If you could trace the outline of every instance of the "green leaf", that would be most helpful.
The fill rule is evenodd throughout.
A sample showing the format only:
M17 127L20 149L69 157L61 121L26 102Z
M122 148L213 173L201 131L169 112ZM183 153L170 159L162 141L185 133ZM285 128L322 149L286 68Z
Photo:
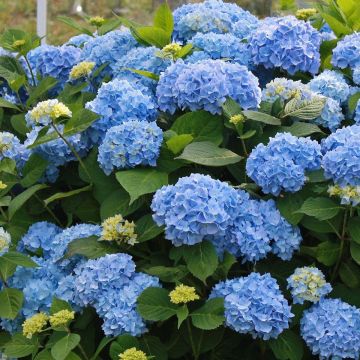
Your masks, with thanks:
M217 147L213 142L209 142L193 142L186 146L182 154L178 157L176 159L186 160L197 164L209 166L224 166L235 163L239 162L242 158L242 157L227 149Z
M360 92L357 92L349 97L348 104L349 109L350 113L353 113L355 111L356 107L357 104L360 99Z
M165 345L156 337L147 335L146 335L140 338L140 349L146 353L149 357L149 360L168 360L167 349Z
M360 245L360 218L358 217L352 217L354 218L350 218L348 224L348 230L351 237L351 240Z
M360 268L352 262L348 261L350 262L343 262L340 267L339 272L340 277L344 284L345 284L350 288L356 288L360 286Z
M164 185L168 185L168 176L165 172L160 172L154 169L146 169L138 168L136 169L126 170L120 171L116 173L116 178L125 190L129 193L130 197L130 205L137 199L142 195L154 192Z
M177 314L178 306L170 302L169 291L161 288L149 287L142 292L137 301L137 310L142 317L146 320L157 321L163 321Z
M213 274L217 268L218 264L218 259L217 254L214 248L213 244L208 241L203 241L195 245L183 247L184 251L183 256L189 270L193 275L205 283L207 278Z
M167 2L164 2L157 8L154 17L154 25L159 28L163 29L165 32L171 36L172 33L174 28L174 21L173 17L172 12Z
M285 108L281 118L289 117L293 117L304 120L312 120L319 117L325 105L326 99L319 97L309 101L303 101L299 102L299 100L294 98L288 102L285 106Z
M145 215L137 221L136 222L136 232L138 235L137 241L140 242L144 242L152 239L156 237L164 231L164 227L159 227L154 221L152 217L152 215L148 214L149 215Z
M245 116L247 118L256 121L271 125L281 125L281 120L277 118L272 116L265 113L254 111L247 110L242 112Z
M201 110L201 111L190 112L178 117L170 129L174 131L179 135L186 134L191 135L194 139L194 141L209 141L219 145L223 142L223 122L220 116L211 114L205 111Z
M28 339L21 334L15 334L12 338L10 342L8 342L5 346L5 350L4 352L6 356L14 358L19 358L24 357L30 355L35 351L37 350L38 346L36 342L35 338L31 339Z
M87 258L92 259L98 258L110 253L114 253L118 252L118 248L106 241L99 241L95 235L90 237L73 240L68 246L66 253L64 257L69 258L75 255L81 255Z
M352 241L350 244L350 252L352 257L357 264L360 265L360 244L356 243Z
M47 161L37 154L35 153L33 154L32 154L22 170L23 178L20 183L24 187L28 187L36 183L40 178L43 174L48 164L48 161Z
M58 16L58 18L57 19L69 26L77 30L81 33L84 33L88 35L93 36L93 35L92 31L78 24L76 21L69 17L65 16Z
M316 249L316 257L318 261L327 266L331 266L335 264L340 254L340 246L338 243L334 243L329 241L326 241L319 244Z
M166 282L175 283L179 281L185 277L188 273L187 267L183 265L179 265L176 267L156 266L144 269L145 272L151 275L158 277L161 281Z
M321 221L331 219L337 215L341 208L338 204L333 201L329 199L324 197L320 197L316 198L310 197L305 201L301 207L296 213L300 213L305 214L309 216L315 217L317 219Z
M12 103L1 97L0 98L0 108L8 108L13 109L19 111L20 111L19 107L16 105Z
M322 130L316 125L311 123L298 122L294 122L291 126L284 126L280 127L280 131L284 132L288 132L293 135L299 137L303 137L308 136L315 133L321 133L323 134Z
M70 333L55 343L51 349L51 354L55 360L65 360L66 358L69 354L80 342L81 338L78 334Z
M136 69L132 68L124 68L124 70L127 70L133 72L137 74L145 77L155 81L159 81L159 75L158 75L154 73L149 71Z
M119 355L128 349L132 348L134 347L138 349L139 347L139 343L138 339L130 335L126 334L117 337L110 347L110 356L112 360L119 360Z
M13 263L8 261L3 257L0 257L0 272L1 276L5 281L11 276L14 274L17 266Z
M52 315L58 312L63 310L67 310L72 311L72 307L67 302L56 297L53 297L53 298L50 309L50 315Z
M45 349L41 351L36 355L37 356L33 359L36 360L53 360L53 356L52 358L50 350L46 349Z
M108 344L114 340L113 338L105 337L100 341L100 342L94 354L90 359L91 360L97 360L101 357L99 357L100 354Z
M38 267L38 264L31 259L30 257L24 254L14 251L10 251L6 253L0 258L7 260L6 261L13 264L17 266L21 266L31 268Z
M277 339L269 339L268 343L275 356L279 360L302 360L304 351L303 347L303 343L300 337L296 334L290 330L286 330L282 333L281 333Z
M8 288L4 288L0 293L0 317L7 319L15 319L18 313L22 306L24 298L23 292L17 289Z
M204 330L212 330L222 325L225 319L224 316L224 298L214 298L207 301L205 305L191 313L191 317L193 325L198 328Z
M218 280L222 280L227 278L229 272L233 265L237 263L235 256L225 251L223 258L217 269L213 276L215 278Z
M248 139L252 137L256 134L256 130L252 129L253 130L250 130L239 136L239 138L244 140Z
M46 77L41 79L37 85L30 93L30 95L26 103L28 107L29 107L36 102L40 100L42 96L46 94L49 90L53 88L58 82L59 81L54 78L50 77Z
M297 225L301 220L303 216L303 214L301 213L297 213L297 210L299 210L304 202L302 196L298 193L294 193L296 194L286 194L282 197L277 198L277 206L281 214L287 221L293 225Z
M189 314L189 311L185 303L184 305L179 308L176 313L176 314L178 321L178 329L179 329L181 325L187 318Z
M237 115L242 113L242 109L241 107L236 101L231 98L227 98L225 102L222 105L223 113L229 120L232 116Z
M185 44L187 45L183 46L181 50L176 54L178 58L183 58L187 56L193 49L193 45L191 44Z
M172 137L167 141L166 142L167 147L171 150L173 154L177 154L181 152L187 145L193 141L193 136L189 134L183 134L179 135L176 135Z
M155 46L161 49L165 46L171 42L171 34L168 33L164 30L158 27L154 26L145 26L143 27L131 28L132 33L137 37L147 44Z
M99 115L87 109L80 109L80 110L73 114L73 116L69 119L65 125L63 135L66 137L82 132L88 128L95 120L99 119Z
M100 27L97 30L98 35L104 35L109 32L116 29L122 24L122 20L117 18L115 19L106 20L104 24Z
M11 125L14 129L15 131L24 136L27 134L28 130L26 124L25 118L25 114L23 113L19 113L21 114L18 114L11 116L10 121Z
M86 192L92 190L92 186L91 184L81 188L66 192L60 192L55 194L44 200L45 205L47 205L56 200L65 198L73 196L83 192Z
M37 184L27 189L23 192L14 198L11 202L8 209L9 215L9 220L11 220L15 214L25 203L28 200L38 191L47 188L48 186L44 184Z

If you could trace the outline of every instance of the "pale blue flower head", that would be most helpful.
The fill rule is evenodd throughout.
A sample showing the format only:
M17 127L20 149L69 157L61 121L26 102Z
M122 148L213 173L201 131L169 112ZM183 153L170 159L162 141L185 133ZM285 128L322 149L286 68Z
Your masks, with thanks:
M305 172L319 169L321 162L321 149L319 144L309 138L298 138L288 133L278 133L274 138L270 138L268 145L260 144L253 149L246 163L246 170L247 174L255 183L261 187L263 192L267 194L270 193L276 196L282 191L293 192L297 192L304 186L306 179Z
M148 123L143 121L132 120L113 127L107 131L104 139L99 147L98 161L104 172L108 175L114 170L128 168L132 168L140 165L145 166L156 166L157 159L160 153L160 149L163 138L162 130L153 122Z
M11 235L2 227L0 227L0 257L9 251L9 250L11 243Z
M320 65L320 49L321 37L319 32L312 27L310 23L298 20L293 16L287 16L278 18L268 18L262 21L256 31L252 33L249 39L249 45L252 57L252 61L257 65L262 65L266 68L280 68L285 70L292 75L299 71L308 72L314 74L318 72Z
M259 21L255 16L235 4L227 3L220 0L207 0L198 4L188 4L180 7L174 11L174 22L175 24L173 36L175 40L184 41L191 39L196 33L207 33L211 32L220 34L233 33L241 39L248 37L257 25Z
M307 345L311 350L313 354L318 356L322 359L358 359L360 354L360 311L359 309L344 302L339 299L323 299L309 309L304 311L301 321L301 334Z
M85 34L82 34L71 37L66 44L78 47L81 47L87 42L94 38L93 37L89 35Z
M353 80L355 84L360 85L360 63L358 67L357 65L353 70Z
M189 109L193 111L202 109L210 112L214 114L221 113L221 106L225 101L229 96L239 103L242 108L246 109L258 107L261 99L261 91L259 87L258 79L244 66L234 63L228 63L221 60L206 60L197 62L193 64L186 64L179 60L171 66L161 75L157 88L157 97L160 110L174 113L178 107L181 110Z
M327 138L322 141L322 150L324 154L322 162L322 166L324 170L324 174L327 179L332 179L337 184L342 186L351 185L355 186L360 185L360 125L353 125L340 129L333 133Z
M231 187L227 184L218 180L214 180L210 176L198 174L192 174L187 177L180 178L175 185L164 186L155 193L151 206L154 220L159 226L165 225L165 237L172 242L175 246L188 245L193 245L200 242L208 237L219 237L224 236L228 226L229 226L234 215L239 201L239 196L236 190Z
M93 143L97 144L104 138L106 131L112 127L131 120L146 121L150 122L156 120L157 114L157 106L152 97L142 91L136 85L133 85L125 80L115 79L107 83L104 83L100 88L96 97L93 101L87 103L85 107L100 115L100 119L96 120L86 132L91 139Z
M69 77L70 72L74 65L80 62L81 50L74 46L69 46L65 45L61 46L42 45L28 52L28 58L33 71L36 75L42 78L51 76L59 82L50 91L50 95L57 95L64 87Z
M360 33L358 32L346 36L337 43L337 45L333 51L333 54L331 62L333 66L343 69L347 67L353 69L360 65Z
M300 268L297 268L293 274L287 279L288 284L288 288L291 292L293 299L294 303L303 304L305 300L315 303L319 301L323 297L330 293L332 289L331 285L327 283L324 274L320 270L315 267L304 267Z
M253 338L260 338L264 340L268 340L272 338L277 338L284 330L288 328L292 317L291 308L281 292L275 279L268 274L252 273L246 277L237 278L218 283L213 289L209 298L224 297L226 325L235 331L242 334L251 334Z
M333 132L340 127L341 123L345 118L340 105L337 101L332 98L327 97L326 100L325 105L319 117L313 120L314 124L320 125L326 128L330 129L331 132Z
M234 35L230 34L226 34L206 33L207 34L197 33L189 42L196 48L206 53L212 59L223 59L238 63L241 65L248 66L250 61L250 54L247 45Z
M23 252L27 251L31 253L36 253L40 250L44 259L48 259L52 257L53 253L53 241L56 235L60 233L63 230L54 224L46 221L38 222L31 225L28 230L23 236L18 243L17 247L18 251Z
M95 37L89 40L84 44L81 55L81 61L88 61L95 62L97 67L107 63L108 65L102 72L103 75L108 75L113 76L115 68L114 67L119 58L125 55L132 49L139 45L128 29L122 28L124 29L111 31L104 35Z
M310 90L314 92L331 98L341 103L345 102L348 98L350 94L350 87L347 83L344 76L339 72L331 70L325 70L325 71L314 77L309 83Z

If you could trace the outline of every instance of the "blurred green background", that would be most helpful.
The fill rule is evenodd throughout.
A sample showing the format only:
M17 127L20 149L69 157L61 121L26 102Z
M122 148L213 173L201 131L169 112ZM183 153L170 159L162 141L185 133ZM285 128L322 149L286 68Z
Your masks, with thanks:
M99 15L105 17L111 17L113 11L129 18L145 24L151 21L152 13L161 0L48 0L48 31L47 42L53 44L61 44L77 32L59 22L56 16L63 15L71 16L81 21L78 10L81 8L84 13L91 16ZM36 0L0 0L0 32L9 27L22 29L34 33L36 30ZM301 7L305 6L304 1L288 0L239 0L230 2L235 2L244 8L261 17L267 16L282 9L289 12L297 1L297 6ZM199 2L195 0L167 0L173 9L184 3Z

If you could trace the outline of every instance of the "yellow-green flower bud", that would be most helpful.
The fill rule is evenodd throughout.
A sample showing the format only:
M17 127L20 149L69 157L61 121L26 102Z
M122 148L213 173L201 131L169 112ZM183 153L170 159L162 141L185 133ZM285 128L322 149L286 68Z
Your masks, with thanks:
M104 24L105 20L103 17L99 16L94 16L96 17L92 17L88 20L91 25L98 27L102 26Z
M7 184L6 184L1 181L0 182L0 190L6 189L7 188Z
M147 356L146 355L143 351L139 350L138 350L134 347L124 351L123 353L119 354L119 360L147 360Z
M25 320L23 324L22 325L23 331L23 335L28 338L31 339L34 334L38 333L46 326L48 319L48 315L44 314L46 313L41 313L36 314L29 318Z
M181 284L177 286L176 287L176 288L169 293L170 299L171 302L175 304L183 304L197 300L200 298L196 293L196 289L193 287L188 286Z
M245 117L241 114L237 114L237 115L230 116L232 117L230 118L229 122L235 125L237 125L244 122L245 121Z
M135 232L135 226L134 222L130 222L126 220L119 214L105 220L102 224L102 233L101 240L111 241L115 241L119 244L125 244L134 245L137 241L137 235Z
M85 62L81 62L73 67L71 70L70 75L70 79L74 79L72 80L78 79L82 77L85 77L90 75L95 66L95 62L91 62L83 61Z
M26 41L22 39L18 40L17 40L13 42L12 47L16 48L20 48L21 46L25 45Z
M314 8L305 8L297 10L295 16L300 20L307 20L311 17L315 15L317 12L318 11Z
M70 321L74 319L75 315L75 313L76 312L65 309L60 311L55 313L56 314L51 315L49 320L52 327L58 327L67 325Z

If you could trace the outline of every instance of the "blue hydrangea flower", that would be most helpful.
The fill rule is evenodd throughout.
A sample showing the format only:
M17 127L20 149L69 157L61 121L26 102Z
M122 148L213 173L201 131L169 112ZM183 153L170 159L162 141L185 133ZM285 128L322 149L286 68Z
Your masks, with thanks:
M72 45L77 47L81 47L87 42L94 38L93 37L89 35L85 34L80 34L75 36L74 36L69 39L66 44L68 45Z
M63 230L56 225L45 221L37 222L31 225L28 230L26 234L22 237L18 243L17 247L18 251L23 252L28 251L32 253L37 253L37 251L42 250L42 256L44 259L48 259L52 257L53 251L53 243L54 237Z
M229 63L219 60L206 60L191 64L186 64L179 60L171 66L161 75L156 91L160 110L174 113L177 108L195 110L203 109L215 114L221 112L221 106L225 101L227 97L231 97L241 105L243 109L256 108L260 105L261 91L259 87L258 80L246 67L235 63Z
M292 226L282 217L273 200L263 201L247 199L243 194L242 202L238 202L236 213L232 223L228 228L224 237L221 242L218 238L212 240L220 256L226 250L238 258L242 258L244 262L247 261L255 262L264 258L271 252L275 254L283 260L290 260L294 252L299 248L302 238L298 227Z
M28 59L34 74L43 78L49 76L55 78L58 82L50 91L50 95L56 95L61 91L68 80L70 72L74 65L80 62L81 50L74 46L68 46L64 45L62 46L42 45L28 52Z
M360 125L360 101L359 99L356 105L355 111L354 120L357 125Z
M5 231L3 227L0 227L0 257L9 251L9 250L11 243L11 235L6 231ZM0 284L0 289L1 287L1 282Z
M331 62L333 66L340 68L344 68L349 67L353 69L360 65L360 33L357 32L346 36L338 42L336 47L334 48Z
M11 133L7 132L0 132L0 161L4 159L4 158L8 158L14 160L16 164L17 169L21 171L21 170L25 164L29 157L29 151L27 151L24 145L20 143L20 140L16 136Z
M194 50L193 53L192 53L184 59L185 63L189 63L193 64L204 60L210 60L211 58L211 56L207 53L204 51Z
M320 64L320 50L321 37L318 31L313 28L310 23L298 20L293 15L279 18L268 18L262 21L260 25L254 33L252 33L249 39L249 45L252 57L252 61L257 65L262 65L266 68L281 68L293 75L298 71L307 72L314 74L318 71Z
M337 38L335 34L327 23L325 23L323 27L320 30L319 29L322 40L323 41L327 41L334 40Z
M117 336L125 333L129 333L134 336L140 335L146 331L145 323L136 310L137 297L148 287L159 287L159 279L145 274L135 272L135 264L130 255L119 253L105 256L95 260L89 260L83 264L75 268L73 276L64 279L66 283L59 286L66 291L64 294L66 298L76 302L78 306L92 305L104 322L102 327L106 335Z
M95 37L89 40L84 44L81 55L81 61L88 61L95 62L98 67L106 63L109 65L103 70L103 74L113 76L113 73L116 68L112 68L120 58L128 53L132 49L138 46L138 44L128 29L122 28L124 29L111 31L104 35Z
M50 256L54 261L59 263L63 267L70 269L75 266L77 261L79 257L74 257L70 259L63 260L59 262L64 256L68 246L70 242L77 239L86 238L92 236L101 236L101 226L97 225L89 224L78 224L65 229L54 237L52 243L52 247Z
M324 154L322 162L322 166L324 170L324 174L326 178L331 179L337 184L342 186L351 185L360 185L360 125L353 125L338 130L322 141L322 150Z
M157 114L157 106L153 99L138 88L134 86L126 80L115 79L107 83L104 83L100 88L96 97L93 101L87 103L85 107L101 116L99 120L95 121L87 132L93 143L97 143L104 138L106 131L111 127L122 124L124 122L132 120L146 121L150 122L156 120Z
M268 145L260 144L255 147L248 158L246 165L246 171L248 175L255 183L261 187L264 193L270 193L276 196L280 194L281 191L296 192L302 188L306 180L305 172L315 170L320 168L321 160L321 148L319 144L309 138L298 138L288 133L278 133L274 138L270 138Z
M243 43L240 39L235 36L231 34L227 34L205 33L207 34L198 33L189 41L195 48L199 49L209 55L209 58L214 59L228 59L241 65L248 66L250 59L250 53L247 44Z
M268 274L251 273L249 276L225 281L217 284L213 289L209 298L224 297L226 325L235 331L244 334L251 334L253 338L260 338L264 340L268 340L276 337L289 327L289 323L294 315L291 312L291 308L281 292L275 279Z
M304 304L304 301L317 302L323 297L330 293L332 289L331 285L327 283L324 274L320 270L315 267L304 267L300 268L297 268L293 274L287 279L288 285L288 289L290 289L293 299L294 303Z
M30 268L18 267L14 274L8 281L10 287L21 289L24 294L24 303L20 313L20 317L28 318L29 317L40 311L47 312L49 311L54 293L60 280L65 274L59 266L52 261L37 257L31 257L39 266L35 268Z
M344 76L339 72L330 70L326 70L320 74L316 76L308 83L310 90L314 92L331 98L341 103L345 102L348 98L350 93L350 87L347 83Z
M151 207L154 213L153 216L155 222L160 226L165 225L165 229L166 239L170 240L176 246L180 246L184 244L193 245L200 242L207 237L220 237L224 235L227 228L230 224L239 201L239 193L227 184L218 180L214 180L210 176L198 174L191 174L190 176L179 179L175 185L164 186L155 193Z
M207 0L199 4L188 4L180 7L174 11L174 23L175 23L173 36L175 40L184 41L191 39L197 33L207 33L211 32L220 34L225 33L234 33L241 39L246 38L256 27L259 21L254 15L234 4L226 3L220 0Z
M108 175L115 169L133 168L139 165L148 166L156 166L156 161L160 153L160 149L163 138L162 130L153 122L149 123L142 121L132 120L134 121L128 121L118 126L114 126L108 130L103 141L99 147L98 161L104 172Z
M131 50L119 59L114 66L114 75L115 77L127 80L131 82L133 77L139 82L145 86L149 87L151 90L155 91L156 86L157 82L144 76L135 73L127 69L131 68L132 69L143 70L151 72L155 74L160 75L170 64L170 60L161 58L156 55L159 49L155 47L139 47Z
M314 123L330 129L331 132L333 132L340 127L341 123L345 118L341 107L337 101L331 98L327 98L323 109L320 116L313 121Z
M66 143L62 139L58 138L51 141L40 145L32 149L31 152L37 154L49 162L43 180L44 181L55 182L59 173L59 167L71 161L76 160L76 158ZM89 142L83 133L79 133L68 137L67 138L68 141L81 157L86 155L90 147ZM34 143L42 127L35 126L27 135L24 145L29 146ZM57 125L59 130L63 132L63 125ZM50 128L47 133L51 133L55 131Z
M344 302L339 299L321 299L318 303L314 305L309 309L304 311L301 321L301 334L306 343L314 355L318 355L322 359L358 359L360 354L360 311L359 309Z
M355 84L360 85L360 63L359 66L355 67L353 70L353 80Z

